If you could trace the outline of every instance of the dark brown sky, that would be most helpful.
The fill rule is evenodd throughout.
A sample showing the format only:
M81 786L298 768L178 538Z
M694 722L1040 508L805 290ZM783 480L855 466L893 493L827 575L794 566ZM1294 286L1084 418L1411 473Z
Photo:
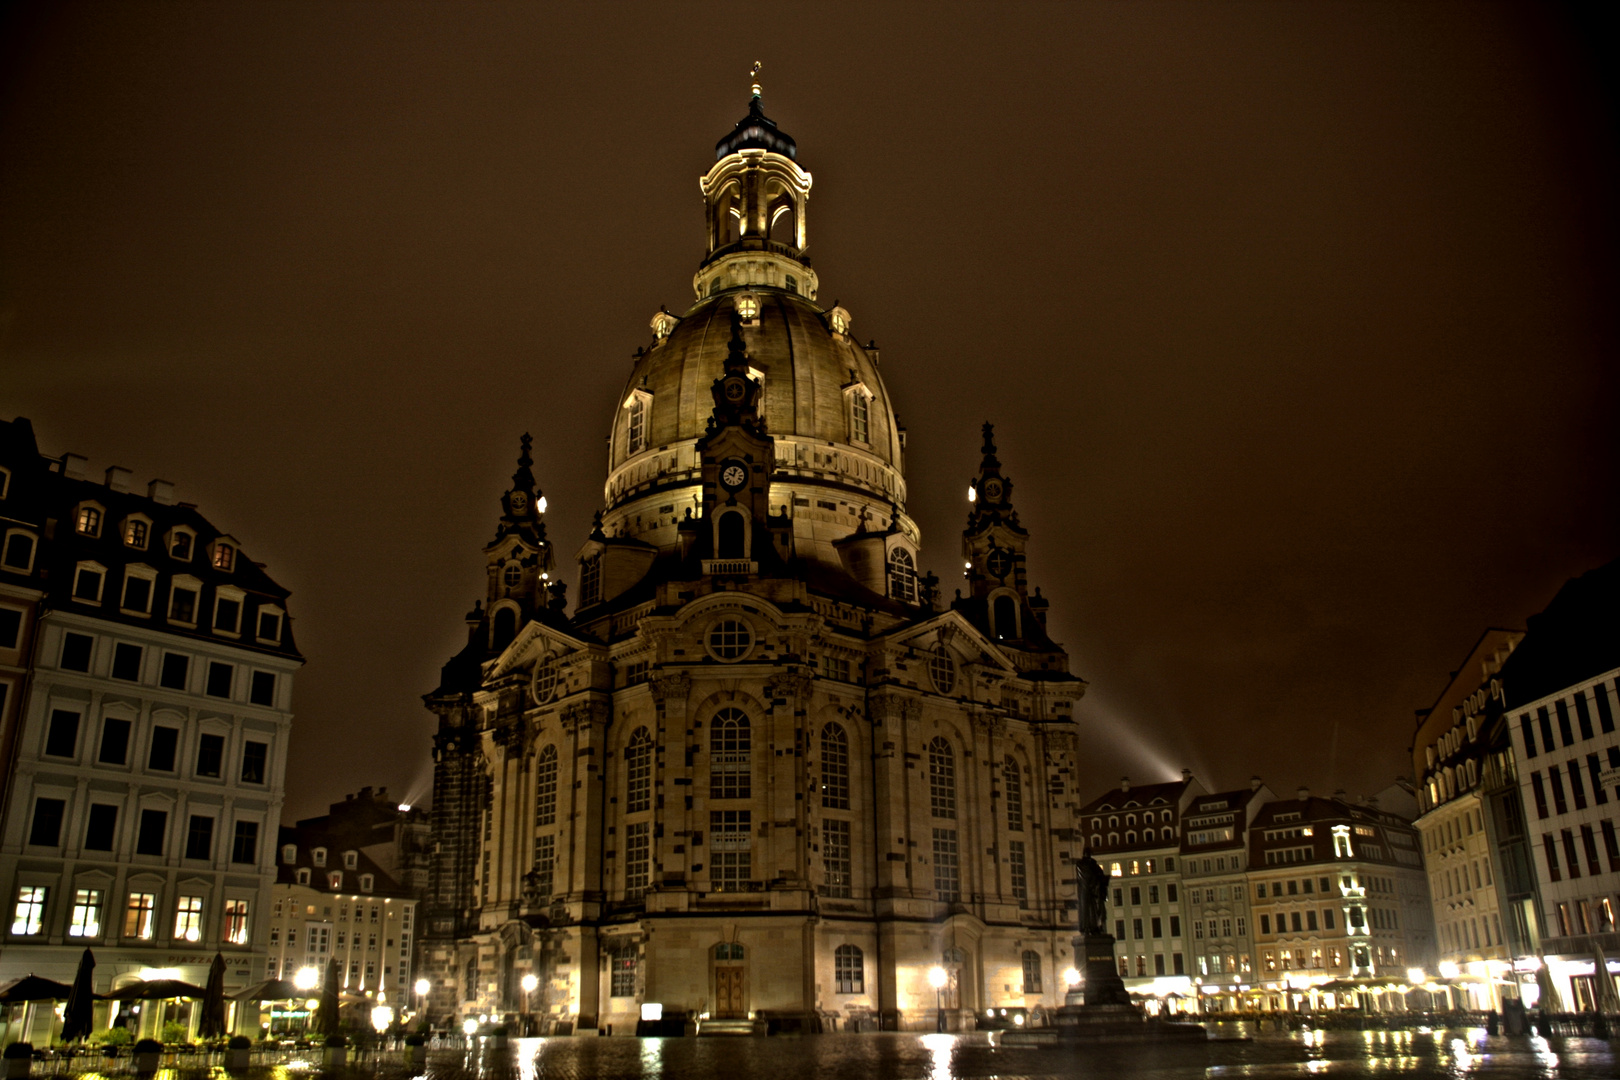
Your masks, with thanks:
M288 812L302 815L368 782L425 796L431 719L418 701L461 638L519 433L533 431L552 537L569 563L601 498L608 417L653 310L685 308L703 236L697 178L746 104L748 63L763 59L767 111L795 137L815 183L808 222L824 300L849 307L861 338L875 337L910 437L910 508L924 530L924 564L951 581L980 421L995 420L1057 636L1092 686L1080 716L1095 743L1095 783L1195 769L1211 783L1374 790L1402 771L1413 709L1429 704L1485 624L1521 625L1565 579L1620 552L1616 505L1615 138L1591 24L1549 7L1389 4L640 7L634 5L58 5L10 15L0 67L0 413L32 417L45 447L171 479L287 585L307 666L299 677Z

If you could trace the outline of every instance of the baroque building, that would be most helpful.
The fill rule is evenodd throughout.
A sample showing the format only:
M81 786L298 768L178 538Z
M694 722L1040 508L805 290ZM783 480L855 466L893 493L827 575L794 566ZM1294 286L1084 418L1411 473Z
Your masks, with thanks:
M0 878L9 892L9 916L0 945L0 979L31 973L70 982L86 945L95 948L97 992L116 989L155 969L201 985L216 951L225 957L228 987L237 989L264 978L275 830L281 814L294 673L301 664L286 607L288 594L244 548L158 479L135 491L129 470L114 466L93 480L81 456L41 457L29 422L20 419L0 427L0 712L5 784L0 846Z
M852 336L849 310L819 303L805 216L812 182L791 139L763 114L757 86L746 116L717 144L714 163L700 181L707 241L686 312L657 311L610 423L605 503L578 553L578 600L570 614L526 435L487 558L487 593L467 618L468 641L425 702L435 714L434 865L425 909L423 961L435 1020L483 1015L530 1018L545 1029L684 1030L696 1024L809 1031L832 1021L900 1027L961 1026L973 1010L1058 1006L1074 937L1074 706L1086 687L1046 631L1046 601L1027 582L1024 529L988 423L962 543L964 586L951 601L919 567L920 532L906 511L905 436L881 373L879 349Z

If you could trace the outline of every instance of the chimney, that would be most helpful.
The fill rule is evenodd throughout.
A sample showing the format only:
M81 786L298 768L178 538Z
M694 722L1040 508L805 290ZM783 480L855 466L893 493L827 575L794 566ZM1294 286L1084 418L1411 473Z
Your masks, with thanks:
M1297 798L1301 801L1307 800L1310 796L1310 789L1305 786L1300 786L1297 790Z
M132 471L126 468L118 466L110 466L105 471L105 484L109 489L120 492L128 492L130 488L130 482L132 475Z
M1121 778L1119 789L1122 792L1129 792L1130 788L1130 781L1128 775Z
M1184 768L1181 772L1183 782L1190 782L1193 777L1192 771L1188 768Z
M1341 788L1335 790L1332 797L1336 800L1341 802L1346 801L1347 795L1346 790Z
M73 453L65 453L62 457L62 474L71 479L86 480L88 476L86 469L88 462L87 457Z
M1251 777L1250 784L1251 792L1257 792L1262 785L1262 779L1257 775Z
M148 486L148 498L155 502L165 505L173 505L175 485L171 482L159 479L153 479Z

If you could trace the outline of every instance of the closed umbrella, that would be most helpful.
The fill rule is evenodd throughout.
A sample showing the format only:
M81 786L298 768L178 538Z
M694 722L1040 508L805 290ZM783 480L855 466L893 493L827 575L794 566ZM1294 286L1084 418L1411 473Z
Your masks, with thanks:
M1539 990L1539 1007L1543 1015L1560 1013L1564 1011L1562 1001L1547 966L1544 962L1537 970L1536 979Z
M1620 998L1617 998L1616 991L1612 978L1608 973L1606 957L1601 947L1594 947L1594 975L1597 1012L1605 1014L1620 1013Z
M216 1039L224 1036L226 1032L226 1018L224 981L225 977L225 963L221 954L217 953L211 965L201 1007L198 1029L199 1038Z
M90 949L86 948L83 952L75 978L66 1001L63 1020L62 1037L64 1042L84 1038L90 1034L93 1024L94 997L93 986L93 976L95 960Z
M340 1031L339 1012L339 971L337 959L329 961L320 999L318 1022L318 1033L327 1036L337 1035Z

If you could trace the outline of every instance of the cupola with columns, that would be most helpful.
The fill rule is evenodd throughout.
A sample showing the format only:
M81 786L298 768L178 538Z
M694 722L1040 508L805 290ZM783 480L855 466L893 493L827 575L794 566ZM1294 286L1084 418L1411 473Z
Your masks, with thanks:
M763 113L760 84L754 82L747 113L716 146L716 163L700 181L708 227L708 252L694 278L695 295L700 299L727 289L754 285L780 288L815 300L819 286L808 255L806 209L813 177L796 163L796 143Z

